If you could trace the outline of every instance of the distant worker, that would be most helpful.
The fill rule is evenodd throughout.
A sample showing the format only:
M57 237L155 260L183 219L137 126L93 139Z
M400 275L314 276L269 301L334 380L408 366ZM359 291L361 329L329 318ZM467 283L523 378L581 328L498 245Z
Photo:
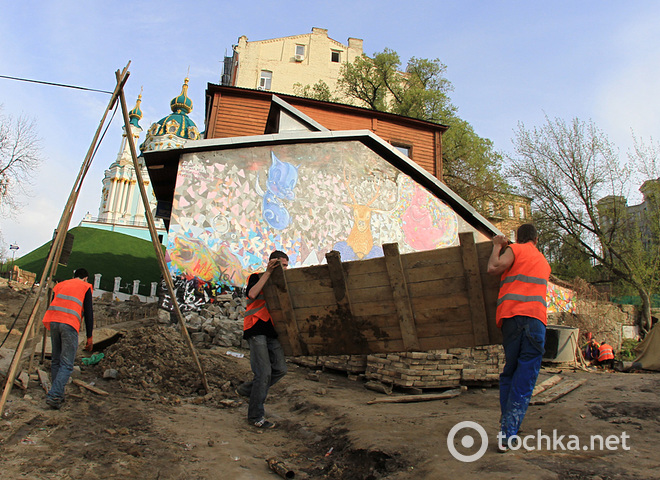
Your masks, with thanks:
M84 350L89 351L93 350L93 318L92 285L87 282L89 274L85 268L75 270L73 279L60 282L53 288L53 298L43 318L44 327L50 331L52 352L51 357L51 377L52 385L47 394L46 402L51 408L60 409L65 399L64 389L72 373L78 346L78 338L83 316L84 316L87 340Z
M540 370L544 348L547 317L546 288L551 269L547 261L537 248L538 236L536 228L531 224L524 224L517 229L517 243L510 244L503 235L493 236L493 248L488 263L488 273L492 275L501 275L501 279L496 312L496 323L502 330L506 364L500 376L501 431L498 435L498 449L503 452L508 450L509 439L517 434L524 417Z
M286 253L276 250L271 253L266 271L262 274L253 274L249 277L246 290L248 301L244 319L244 333L243 338L248 341L250 348L250 362L252 371L254 375L253 380L240 385L237 390L239 394L249 397L248 420L254 426L260 428L274 428L275 424L265 418L265 411L264 404L270 387L280 380L287 372L285 357L262 291L276 267L280 264L285 270L288 266L289 259Z
M599 365L613 369L614 365L614 356L613 347L605 342L600 345L598 356L598 365Z
M598 361L599 354L599 350L600 346L593 336L587 345L586 344L585 351L585 360L590 361L594 363Z

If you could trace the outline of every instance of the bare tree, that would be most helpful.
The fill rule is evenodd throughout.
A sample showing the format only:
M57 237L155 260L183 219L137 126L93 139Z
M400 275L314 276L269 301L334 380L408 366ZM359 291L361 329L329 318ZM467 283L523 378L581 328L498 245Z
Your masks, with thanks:
M19 193L29 194L32 178L42 161L40 155L41 146L38 138L34 121L24 116L15 119L11 116L3 115L0 108L0 216L13 216L21 206L18 200Z
M642 303L641 327L644 332L650 327L650 297L657 285L657 274L653 271L658 259L658 248L645 249L640 239L639 225L629 214L626 200L633 170L630 165L620 162L618 152L607 136L592 123L574 119L569 123L559 119L551 119L546 116L544 125L528 130L520 123L514 137L515 155L508 157L512 167L511 175L517 182L522 192L531 198L540 223L550 225L570 247L586 253L619 280L632 287L640 295Z

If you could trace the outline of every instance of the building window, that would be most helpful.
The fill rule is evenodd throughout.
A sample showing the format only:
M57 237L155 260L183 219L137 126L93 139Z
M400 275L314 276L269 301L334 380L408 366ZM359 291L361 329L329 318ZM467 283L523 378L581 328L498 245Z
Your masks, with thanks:
M519 216L521 220L524 220L526 216L525 213L525 208L521 206L520 208L519 206Z
M514 207L513 205L509 205L508 207L509 217L513 218L514 216Z
M260 77L260 81L258 89L263 90L271 90L272 72L270 71L262 70L261 73Z
M488 213L490 216L494 216L495 214L495 210L494 203L492 202L487 202Z
M513 242L517 241L516 240L516 232L513 230L512 229L509 233L509 240Z
M305 59L305 45L296 45L295 54L295 60L299 62Z
M340 51L336 51L334 50L332 51L331 52L331 62L338 63L340 62Z
M398 151L407 156L410 158L411 148L413 147L404 145L398 145L392 144L394 148L396 148Z

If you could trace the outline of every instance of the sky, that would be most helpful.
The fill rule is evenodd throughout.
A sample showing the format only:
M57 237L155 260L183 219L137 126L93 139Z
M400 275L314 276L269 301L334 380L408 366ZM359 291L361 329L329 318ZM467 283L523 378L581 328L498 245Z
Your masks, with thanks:
M632 133L645 140L656 138L660 127L660 97L657 93L660 66L660 2L642 0L628 3L608 0L533 2L518 1L368 0L238 2L159 0L96 2L34 0L30 2L14 2L4 7L0 20L0 75L113 91L116 72L131 62L124 92L130 109L142 90L142 142L149 126L170 113L169 101L180 93L185 76L190 77L188 94L195 108L189 116L203 132L206 84L220 84L223 58L243 34L251 41L310 33L313 27L326 28L330 37L346 45L349 37L364 39L364 52L370 55L388 48L398 52L404 64L410 57L438 59L447 66L445 77L454 85L450 97L460 117L469 122L480 136L490 139L498 151L511 154L515 129L522 123L527 129L543 125L545 117L593 121L620 150L622 159L632 144ZM11 218L0 218L0 251L10 258L9 244L18 244L15 259L50 241L110 97L106 94L43 85L0 78L0 103L4 115L33 118L41 141L43 162L35 175L30 195L21 195L22 209ZM118 156L123 122L119 113L108 129L84 181L70 226L75 227L86 213L98 216L104 172Z

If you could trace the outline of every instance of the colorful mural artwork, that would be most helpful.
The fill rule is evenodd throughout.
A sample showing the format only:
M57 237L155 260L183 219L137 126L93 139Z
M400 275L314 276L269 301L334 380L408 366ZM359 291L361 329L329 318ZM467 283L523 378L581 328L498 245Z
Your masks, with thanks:
M547 288L546 300L547 302L547 313L559 313L563 312L570 313L576 313L575 292L571 290L554 284L549 281Z
M282 200L291 201L295 199L295 194L294 190L298 180L298 168L289 163L279 161L273 152L271 151L272 163L268 173L267 186L267 191L263 192L260 187L258 175L255 189L263 198L263 219L272 227L279 230L285 229L289 225L291 217Z
M292 267L322 264L329 250L339 250L343 261L383 256L381 244L398 242L401 253L458 245L459 221L456 213L443 202L359 141L343 141L328 143L306 143L286 145L249 147L186 154L181 158L175 191L168 241L169 267L172 275L224 285L243 286L250 273L264 269L268 254L275 248L287 252Z

